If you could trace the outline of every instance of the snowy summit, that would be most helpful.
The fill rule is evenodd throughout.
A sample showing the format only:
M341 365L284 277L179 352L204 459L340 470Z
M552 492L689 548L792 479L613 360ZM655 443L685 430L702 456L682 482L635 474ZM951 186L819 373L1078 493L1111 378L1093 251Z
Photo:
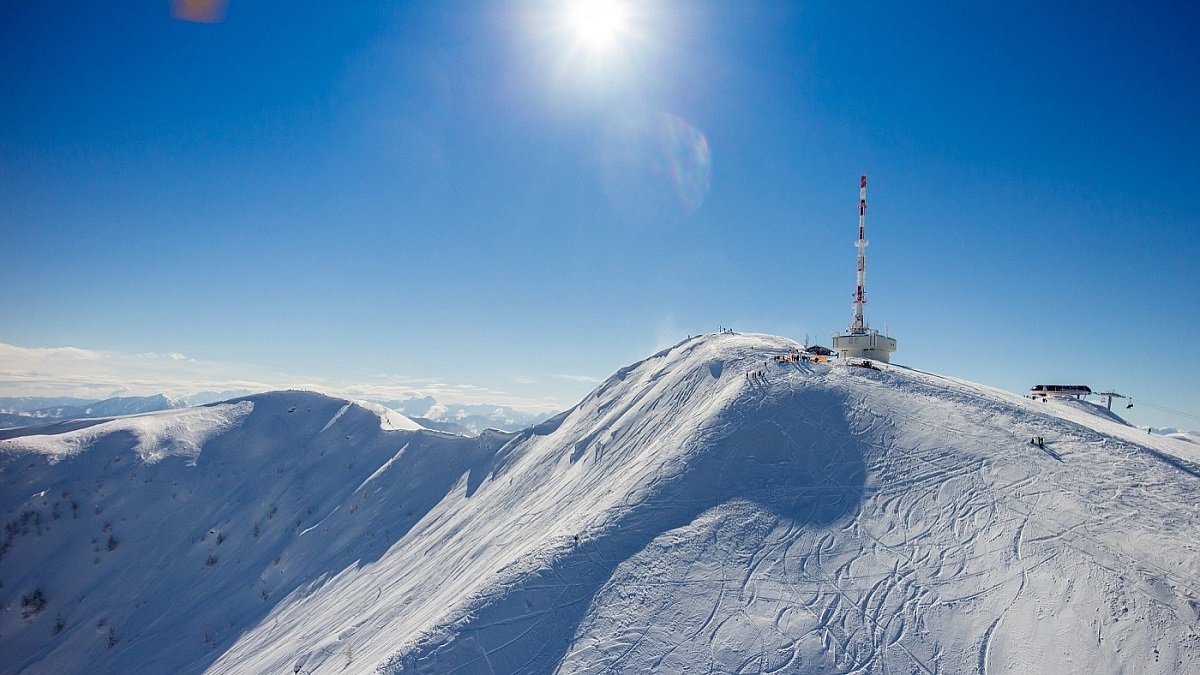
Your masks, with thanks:
M274 392L209 406L6 433L0 444L0 505L6 525L0 560L0 673L147 672L195 673L688 672L1099 672L1186 673L1200 669L1200 560L1196 548L1200 446L1181 438L1149 435L1079 402L1037 402L998 390L893 365L868 368L787 358L800 345L780 337L722 333L688 339L614 374L574 408L524 431L465 437L425 429L392 411L303 392Z

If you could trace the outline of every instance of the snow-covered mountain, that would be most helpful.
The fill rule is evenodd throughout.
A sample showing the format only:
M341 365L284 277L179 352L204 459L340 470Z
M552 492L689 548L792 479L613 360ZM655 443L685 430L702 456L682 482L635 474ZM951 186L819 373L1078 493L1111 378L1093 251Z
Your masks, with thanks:
M1159 428L1157 429L1149 429L1148 432L1165 435L1187 442L1195 444L1200 444L1200 432L1190 431L1183 431L1173 428Z
M50 409L56 407L65 407L83 405L95 401L88 399L69 397L36 397L24 396L22 397L0 397L0 413L14 414L21 413L30 413L43 409Z
M488 428L504 431L519 431L544 420L552 415L527 412L503 405L481 404L440 403L431 396L396 400L379 400L378 403L419 421L429 428L471 435L475 435Z
M522 432L463 437L420 429L396 414L306 392L275 392L208 406L70 426L0 441L0 507L7 523L0 566L0 673L141 672L684 672L1196 672L1200 667L1199 445L1149 434L1076 404L1036 402L990 388L892 365L883 370L780 360L796 343L771 336L719 334L693 338L618 372L574 408Z
M190 404L186 399L169 397L163 394L141 397L113 397L97 401L74 399L0 398L0 427L25 426L60 420L108 417L182 408Z
M205 392L176 397L160 394L142 397L114 397L98 401L74 398L0 397L0 428L28 426L66 420L117 416L159 411L206 404L249 395L248 391L219 393ZM507 406L492 404L442 404L430 396L397 400L377 400L373 401L417 421L424 427L464 435L476 435L488 428L504 431L518 431L548 418L549 414L527 412Z

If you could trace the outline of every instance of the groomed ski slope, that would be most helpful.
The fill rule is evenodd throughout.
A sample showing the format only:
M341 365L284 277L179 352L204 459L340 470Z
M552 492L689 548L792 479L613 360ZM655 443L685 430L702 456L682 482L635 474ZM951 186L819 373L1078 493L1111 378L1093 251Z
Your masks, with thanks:
M1195 672L1200 666L1199 445L1129 427L1084 402L1034 402L1002 391L892 365L880 371L842 365L778 362L796 343L764 335L718 334L692 338L617 373L576 407L526 432L469 439L419 430L383 430L379 414L334 399L288 392L248 398L254 409L202 444L198 453L139 460L137 435L100 433L54 465L35 436L2 441L4 504L10 519L66 489L82 495L102 483L103 517L158 522L109 552L87 543L95 517L59 518L43 537L19 535L0 559L5 615L0 626L1 672L482 672L905 672ZM37 615L21 620L19 597L43 587L49 602ZM182 509L172 505L183 489L205 492ZM67 625L51 636L57 611Z

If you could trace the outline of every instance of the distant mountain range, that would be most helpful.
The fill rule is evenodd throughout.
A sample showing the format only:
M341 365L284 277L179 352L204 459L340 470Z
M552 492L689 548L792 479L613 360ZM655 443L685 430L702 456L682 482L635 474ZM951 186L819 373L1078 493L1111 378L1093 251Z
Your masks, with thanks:
M483 404L442 404L430 396L397 400L378 400L374 401L403 414L429 429L472 435L476 435L488 428L504 431L520 431L551 417L553 413L534 413L524 412L507 406Z
M221 392L205 392L179 397L171 397L163 394L141 397L115 397L99 400L64 397L0 397L0 428L22 427L76 419L102 418L175 409L218 402L249 394L246 390ZM430 396L397 400L371 400L401 413L429 429L465 435L476 435L488 428L504 431L518 431L551 417L548 413L528 413L503 405L440 403Z
M38 397L0 398L0 427L11 428L74 419L109 417L181 408L192 404L187 400L159 394L145 397L114 397L97 401L77 398L42 398Z

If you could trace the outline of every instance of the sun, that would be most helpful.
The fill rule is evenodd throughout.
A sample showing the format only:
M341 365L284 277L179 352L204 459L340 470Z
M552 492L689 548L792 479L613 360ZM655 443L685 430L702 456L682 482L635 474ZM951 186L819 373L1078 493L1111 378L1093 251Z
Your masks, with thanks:
M628 11L626 6L617 0L570 0L567 10L567 22L579 45L588 51L598 53L610 50L628 31Z

